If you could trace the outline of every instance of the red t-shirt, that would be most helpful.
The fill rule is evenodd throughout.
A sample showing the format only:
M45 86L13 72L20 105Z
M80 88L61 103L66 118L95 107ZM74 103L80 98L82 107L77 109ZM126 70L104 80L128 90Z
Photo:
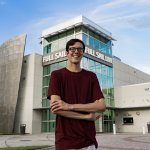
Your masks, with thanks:
M103 98L103 95L100 88L98 80L95 73L82 69L82 71L78 72L71 72L65 68L61 68L63 69L53 71L51 74L48 92L48 98L52 95L59 95L63 101L64 101L70 104L84 104L93 102L98 99ZM98 147L97 142L95 137L96 135L95 125L94 121L90 121L67 118L59 115L57 115L56 120L55 138L56 150L64 150L76 148L77 149L89 146L93 144L95 144L96 148Z

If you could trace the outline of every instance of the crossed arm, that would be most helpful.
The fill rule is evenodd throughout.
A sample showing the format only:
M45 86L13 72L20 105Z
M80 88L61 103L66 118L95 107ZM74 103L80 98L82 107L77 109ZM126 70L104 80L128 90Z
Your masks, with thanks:
M85 104L69 104L65 102L62 100L61 100L60 96L56 95L52 95L51 98L51 111L56 114L66 117L76 119L81 119L93 121L99 118L100 117L99 115L97 116L96 117L95 112L101 112L105 111L106 107L105 104L104 99L100 99L95 101L96 102ZM89 112L88 114L84 114L77 112L79 111L85 112Z

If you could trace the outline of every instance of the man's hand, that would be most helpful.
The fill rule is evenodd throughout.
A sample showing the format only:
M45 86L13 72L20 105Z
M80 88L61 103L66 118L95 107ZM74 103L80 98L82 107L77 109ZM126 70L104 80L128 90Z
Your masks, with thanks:
M60 110L67 111L69 111L73 109L73 105L71 104L69 104L63 101L64 100L56 99L58 100L53 100L49 101L51 102L51 111L54 113ZM100 115L95 115L95 113L90 113L88 114L82 114L83 119L90 121L95 121L101 117ZM78 112L73 112L76 113Z
M98 115L96 117L95 113L89 113L87 116L87 120L91 121L95 121L101 117L102 116Z
M53 100L55 101L51 101L51 111L54 112L58 111L59 110L66 110L66 111L71 109L71 104L69 104L61 100Z

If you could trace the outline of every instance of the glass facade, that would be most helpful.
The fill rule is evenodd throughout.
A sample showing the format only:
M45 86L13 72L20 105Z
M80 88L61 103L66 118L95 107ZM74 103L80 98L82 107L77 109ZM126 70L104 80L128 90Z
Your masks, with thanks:
M95 62L97 61L84 57L83 57L81 62L81 66L86 69L92 71L96 73L98 79L102 90L104 95L107 106L113 107L114 105L114 99L113 82L113 72L112 67L104 65L99 62ZM113 126L112 126L114 122L114 111L112 110L107 109L102 115L102 119L96 121L96 125L97 131L110 132L112 131ZM100 120L103 126L101 131L99 127L99 126Z
M100 35L83 26L79 26L59 34L43 39L43 55L47 55L51 53L52 52L60 50L64 50L67 41L72 38L78 38L83 40L86 45L87 46L111 57L112 55L112 46L111 41ZM113 71L112 66L106 65L94 59L89 58L84 56L81 62L81 67L91 71L95 72L99 81L102 90L105 97L106 102L107 106L113 107L114 105L113 78ZM48 85L49 81L50 75L52 71L66 66L66 60L46 65L43 66L43 80L42 101L42 132L53 132L55 127L55 115L50 112L50 108L49 101L47 98ZM114 111L110 109L108 109L103 113L101 114L101 118L95 122L96 126L97 132L112 132L112 128L114 121Z
M89 29L85 28L84 26L80 26L73 29L71 29L67 31L50 37L45 39L43 39L43 55L49 54L49 53L63 49L65 49L65 45L67 41L73 38L78 38L83 40L85 44L92 48L97 50L103 53L108 55L112 55L112 46L111 40L109 40L96 33L95 33Z
M60 62L49 65L43 67L43 81L42 96L42 108L43 106L42 115L42 132L53 132L55 128L55 116L54 114L50 112L50 103L49 99L47 99L48 90L48 86L51 72L57 69L59 69L66 66L66 61L61 61L63 62Z

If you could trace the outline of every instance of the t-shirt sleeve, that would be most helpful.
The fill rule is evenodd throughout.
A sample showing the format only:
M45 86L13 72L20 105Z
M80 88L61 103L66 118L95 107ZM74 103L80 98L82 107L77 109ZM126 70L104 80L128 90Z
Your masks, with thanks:
M104 98L103 94L101 90L101 88L98 80L96 74L94 74L93 81L93 99L94 101L99 99Z
M56 95L60 96L60 81L59 76L57 72L52 72L50 76L50 78L48 90L48 94L47 98L50 99L51 95Z

